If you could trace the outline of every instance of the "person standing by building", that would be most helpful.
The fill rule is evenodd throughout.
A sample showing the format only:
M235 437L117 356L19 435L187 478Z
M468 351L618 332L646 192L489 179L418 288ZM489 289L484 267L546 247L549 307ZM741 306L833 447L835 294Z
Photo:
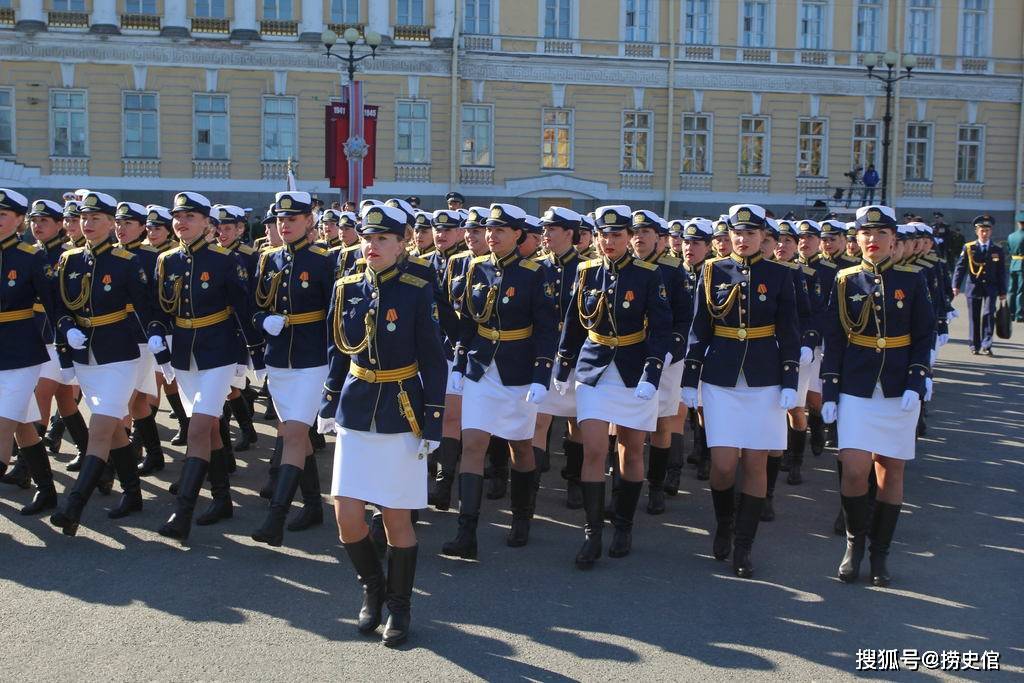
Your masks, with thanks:
M1007 295L1005 255L1001 247L991 241L994 220L988 214L978 216L973 220L978 240L965 244L956 263L952 280L952 291L955 298L961 291L969 302L969 349L972 354L993 355L992 348L997 298L1004 303Z
M874 202L875 191L880 179L879 175L873 164L869 164L863 175L862 180L864 187L862 194L862 205L870 204Z

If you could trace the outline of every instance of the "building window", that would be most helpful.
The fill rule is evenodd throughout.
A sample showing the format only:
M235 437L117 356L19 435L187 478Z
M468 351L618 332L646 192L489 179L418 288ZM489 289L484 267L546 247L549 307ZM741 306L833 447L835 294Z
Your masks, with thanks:
M157 5L156 0L125 0L125 12L129 14L134 14L157 15Z
M856 44L858 52L871 52L879 50L882 44L882 28L885 15L883 11L882 0L859 0L856 9Z
M359 0L331 0L330 7L330 18L332 23L345 24L359 24Z
M229 138L228 99L227 95L195 95L194 101L195 159L224 160L229 159L228 152Z
M766 153L768 149L768 119L764 117L742 117L740 131L740 161L739 174L744 175L768 175L768 170Z
M957 155L957 182L983 182L983 150L984 130L982 126L960 126L958 130Z
M933 50L936 18L936 0L909 0L907 28L907 51L913 54L931 54Z
M295 158L297 154L296 99L291 97L266 97L263 101L263 142L262 159L266 161L280 161Z
M625 40L629 42L648 42L651 38L651 0L625 0Z
M805 49L819 50L828 48L828 0L803 0L800 5L800 15L799 28L801 47Z
M465 0L463 32L470 34L482 34L486 35L492 33L492 0Z
M545 108L542 113L542 167L550 169L571 169L573 164L573 110L567 109Z
M292 0L263 0L263 14L262 18L268 20L293 20L293 13Z
M158 140L159 136L158 123L158 97L156 93L140 92L126 92L124 96L123 127L124 140L123 151L125 158L141 158L154 159L159 157Z
M544 38L561 38L566 39L571 37L571 0L544 0Z
M961 22L961 54L970 57L983 57L988 55L988 0L963 0Z
M852 143L852 168L860 168L862 172L872 165L878 166L877 154L879 143L879 123L872 121L854 122L854 127Z
M8 156L13 155L15 150L14 141L14 94L12 89L6 88L0 90L0 155Z
M707 174L711 173L711 141L712 123L710 115L700 114L683 114L682 123L682 173Z
M825 156L827 145L827 122L823 119L801 119L799 123L798 146L798 176L805 177L824 177L827 165Z
M461 165L466 166L483 166L490 167L494 165L493 154L493 108L488 105L463 105L461 126L462 138Z
M648 172L652 171L650 155L651 151L650 141L652 137L652 112L646 111L624 111L622 121L622 158L621 167L622 171L643 172Z
M51 6L54 11L75 12L86 12L85 0L52 0Z
M690 45L708 45L713 42L712 29L713 23L713 11L712 0L685 0L684 33L684 43Z
M769 0L744 0L742 10L742 38L744 47L767 47L769 43L769 29L770 11Z
M396 23L399 25L410 25L421 26L425 25L424 10L424 0L397 0L397 19Z
M908 181L931 181L931 155L932 125L928 123L919 123L913 122L907 124L906 130L904 179Z
M195 0L194 5L195 16L198 18L211 18L222 19L226 18L225 0Z
M397 102L396 141L396 148L395 159L396 163L429 163L429 101L421 100L401 100Z
M53 156L64 157L87 157L87 134L88 130L87 113L87 96L85 90L55 90L50 93L51 136L51 152Z

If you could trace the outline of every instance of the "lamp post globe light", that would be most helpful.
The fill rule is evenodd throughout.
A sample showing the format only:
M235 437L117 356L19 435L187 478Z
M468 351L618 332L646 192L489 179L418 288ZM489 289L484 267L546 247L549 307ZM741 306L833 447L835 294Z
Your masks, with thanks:
M325 47L325 55L337 58L346 64L350 82L354 80L355 69L357 64L368 57L375 58L376 49L380 46L382 39L378 32L371 30L366 30L362 36L355 27L347 27L340 37L348 46L348 55L340 54L333 51L339 40L338 34L330 29L326 29L321 36L321 41ZM356 57L354 51L360 37L370 49L369 53Z
M864 54L861 61L867 69L867 76L881 82L884 86L886 97L886 104L883 122L883 160L881 172L881 204L888 205L887 199L889 179L892 109L892 96L895 83L912 77L911 71L917 66L917 59L915 55L903 55L902 62L902 68L906 72L901 74L897 66L900 62L900 56L894 51L888 51L883 55L872 53ZM885 67L884 73L875 72L875 68Z

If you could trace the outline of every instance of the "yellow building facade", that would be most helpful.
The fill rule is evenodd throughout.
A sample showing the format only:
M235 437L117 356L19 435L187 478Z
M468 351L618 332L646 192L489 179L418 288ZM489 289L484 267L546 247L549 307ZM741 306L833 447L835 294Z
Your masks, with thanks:
M1021 206L1024 3L989 0L0 0L0 183L44 197L87 186L141 201L166 201L175 190L198 189L219 200L261 208L282 185L287 161L292 159L300 187L329 200L338 196L324 178L324 109L348 79L339 62L325 57L319 36L326 27L372 29L385 37L375 56L358 66L367 103L379 106L375 181L367 196L420 196L425 207L437 208L445 192L458 189L473 203L511 200L534 212L551 202L582 209L619 201L676 215L714 214L741 200L799 213L818 200L843 209L851 184L845 173L873 164L882 172L885 102L884 86L867 76L864 55L914 55L916 68L894 87L887 199L902 211L945 211L948 221L986 211L1004 218Z

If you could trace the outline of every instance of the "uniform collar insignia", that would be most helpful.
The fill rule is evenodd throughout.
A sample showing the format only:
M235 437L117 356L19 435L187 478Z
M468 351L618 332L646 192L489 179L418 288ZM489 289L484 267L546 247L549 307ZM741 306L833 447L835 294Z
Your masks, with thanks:
M461 247L465 243L456 243L446 250L442 254L445 258L449 258L459 252Z
M501 266L507 266L509 265L519 258L518 249L514 249L504 256L500 257L492 253L492 262Z
M62 230L59 234L48 241L43 245L47 250L51 250L61 245L65 242L66 237Z
M191 243L187 245L188 251L193 254L198 252L206 247L208 243L206 241L205 237L201 236L195 240Z
M138 249L142 244L143 240L141 237L128 243L119 244L120 247L127 250L131 250Z
M563 264L567 263L574 257L578 254L577 250L574 246L570 246L568 250L565 253L558 257L558 260Z
M882 273L892 267L893 263L891 258L887 257L886 259L877 264L873 264L866 259L862 259L861 266L864 271L874 274Z
M14 234L8 238L1 243L0 244L0 248L7 249L15 246L18 244L19 240L16 234Z
M378 286L394 278L400 273L396 263L379 273L375 273L368 265L364 273L366 280Z
M735 262L741 265L745 265L749 266L757 263L763 259L762 254L758 253L751 257L747 258L742 257L734 252L730 254L730 258Z
M614 262L609 261L606 256L602 258L607 269L616 271L620 271L632 263L632 257L628 252Z
M110 237L96 245L87 242L86 247L93 255L98 256L110 250L114 245L112 237Z
M291 253L295 253L301 250L306 247L309 243L307 237L303 237L295 242L288 244L288 249Z

